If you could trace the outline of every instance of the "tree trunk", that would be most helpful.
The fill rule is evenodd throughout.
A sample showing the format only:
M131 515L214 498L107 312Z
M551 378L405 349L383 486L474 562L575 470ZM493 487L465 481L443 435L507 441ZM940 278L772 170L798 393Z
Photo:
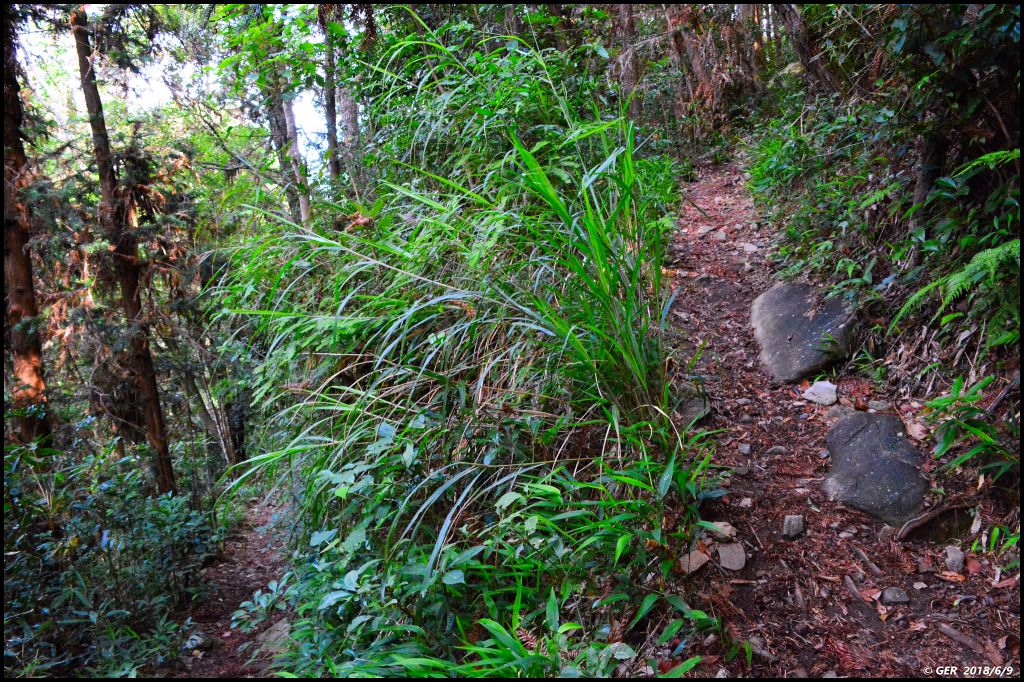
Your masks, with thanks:
M157 487L160 493L175 492L175 480L146 324L142 315L140 284L141 275L136 237L132 228L137 227L135 206L120 196L116 174L114 169L103 109L92 62L93 55L89 37L88 21L84 6L72 12L70 21L76 45L83 93L89 117L100 184L100 222L107 238L115 247L112 255L114 274L119 286L130 339L130 369L134 376L144 417L147 440L153 452L153 465Z
M563 6L560 4L548 4L547 8L550 16L555 20L554 25L554 29L556 44L559 51L563 53L568 52L568 42L566 32L566 24Z
M341 160L339 156L339 149L337 129L336 59L335 48L329 32L327 32L326 43L326 57L324 95L327 130L328 158L328 167L331 178L337 179L341 173Z
M46 390L31 257L28 248L30 225L28 208L20 195L31 179L21 135L23 112L17 75L20 69L17 59L14 19L9 6L3 9L4 69L4 274L7 331L14 373L14 384L11 390L12 406L19 412L18 433L21 442L28 443L37 439L48 440L52 434L51 420L46 407Z
M301 223L307 223L311 218L311 209L306 170L299 143L293 107L291 99L281 98L288 141L288 154L291 165L291 169L297 186Z
M918 207L910 217L909 230L911 234L923 228L927 215L927 211L923 204L927 199L936 179L940 176L949 148L949 140L934 134L918 138L916 143L918 154L918 164L915 181L915 188L913 200L913 205ZM921 263L921 253L916 243L907 260L909 267L915 267Z
M622 102L629 101L627 112L631 119L636 120L639 114L639 97L636 91L638 80L635 45L636 32L633 8L633 4L615 4L618 19L621 44L620 69L620 87Z
M338 100L340 108L343 153L345 164L348 168L349 180L358 201L363 189L362 152L360 128L358 110L358 102L350 90L343 88L338 90Z
M809 36L798 7L794 4L779 4L774 6L777 14L785 26L795 50L809 77L820 86L830 92L841 93L842 89L838 80L832 73L824 62L822 54L815 41Z
M287 129L284 112L280 97L274 92L268 91L264 94L271 135L271 141L277 156L280 172L284 185L286 198L288 203L292 219L297 222L301 222L301 216L298 187L292 179L291 162L288 153L289 148Z

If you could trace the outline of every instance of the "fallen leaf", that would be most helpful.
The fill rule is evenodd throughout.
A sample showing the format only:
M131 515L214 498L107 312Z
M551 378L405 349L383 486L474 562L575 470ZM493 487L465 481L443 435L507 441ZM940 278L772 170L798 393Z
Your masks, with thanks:
M993 584L993 588L999 589L1008 588L1014 587L1017 583L1017 577L1011 577Z
M879 599L881 595L881 590L875 589L865 589L860 591L861 597L867 602L875 601Z
M966 579L963 575L950 571L942 571L937 575L940 579L952 582L962 582Z
M968 559L966 566L969 573L973 574L979 572L982 568L981 563L975 559L971 558L972 559Z

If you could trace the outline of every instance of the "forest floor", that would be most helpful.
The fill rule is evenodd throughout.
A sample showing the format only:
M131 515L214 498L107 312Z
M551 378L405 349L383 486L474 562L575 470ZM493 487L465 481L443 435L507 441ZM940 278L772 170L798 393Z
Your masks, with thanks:
M772 384L761 366L749 319L752 300L774 284L770 254L776 238L773 227L760 221L738 166L726 165L703 170L698 181L690 184L667 266L679 291L672 309L674 344L681 358L689 358L703 343L703 354L689 373L702 376L712 412L694 428L717 432L715 463L732 470L726 481L728 494L701 508L705 520L729 522L736 531L730 564L744 563L739 570L726 570L711 538L705 547L713 560L685 579L691 605L721 619L734 642L750 642L754 654L749 669L744 654L727 661L728 643L713 635L686 649L683 656L702 655L705 661L689 674L699 676L924 676L941 666L989 665L1014 665L1012 676L1020 675L1019 567L1004 575L998 560L987 554L971 554L963 539L972 520L965 509L951 509L900 543L893 538L893 530L865 514L829 501L821 487L830 465L824 438L838 411L803 400L801 386ZM883 401L910 426L920 418L922 404L876 393L872 384L841 367L836 370L841 407L862 409L867 400ZM967 507L977 507L986 525L1005 512L1005 504L977 497ZM961 492L961 484L942 478L929 459L923 471L934 487L945 486L948 500ZM793 541L782 538L784 516L803 515L807 532ZM949 544L961 545L966 555L962 571L947 570L944 551ZM910 598L907 604L882 604L881 591L899 587ZM962 481L963 495L971 495L970 481ZM929 452L928 443L918 442L920 451ZM943 501L931 498L934 509Z
M232 614L258 590L266 591L270 582L281 578L285 568L285 559L282 553L287 544L286 532L277 520L286 506L272 498L268 500L261 497L248 504L243 518L227 538L220 558L201 572L204 592L176 617L181 622L190 617L193 624L190 634L195 634L198 645L182 653L180 669L168 672L168 676L198 678L266 677L271 658L288 632L288 623L283 613L277 620L269 619L248 633L232 626Z

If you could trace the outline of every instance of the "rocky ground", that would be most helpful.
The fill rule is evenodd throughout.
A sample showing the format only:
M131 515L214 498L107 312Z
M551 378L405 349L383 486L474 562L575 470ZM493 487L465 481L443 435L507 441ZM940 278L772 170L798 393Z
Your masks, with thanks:
M882 394L841 363L826 373L827 361L803 348L803 359L780 359L771 344L799 346L803 327L817 325L841 346L854 342L835 314L843 305L814 299L812 287L779 293L769 257L776 234L760 221L737 167L725 166L705 170L699 181L691 185L667 266L679 291L672 309L675 345L681 358L703 349L698 363L679 378L702 384L710 400L711 413L693 428L718 432L716 463L727 468L727 495L702 508L705 518L725 524L696 547L687 588L693 606L721 618L728 632L710 635L684 655L705 657L690 676L929 676L942 666L957 666L962 677L970 666L983 666L976 676L986 676L984 667L1014 666L1001 676L1019 677L1019 568L1003 571L1008 559L972 549L973 543L995 525L1020 514L1014 499L991 491L977 492L969 475L942 471L929 459L930 440L920 401ZM752 658L749 667L744 654L730 658L730 641L750 643ZM756 341L750 312L756 298L769 290L754 318L762 318ZM801 295L808 299L803 315L792 311ZM810 371L795 369L793 363L805 362Z

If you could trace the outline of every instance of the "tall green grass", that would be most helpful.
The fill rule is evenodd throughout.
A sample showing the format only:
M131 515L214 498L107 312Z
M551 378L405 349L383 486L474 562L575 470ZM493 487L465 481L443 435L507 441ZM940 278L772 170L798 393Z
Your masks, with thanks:
M449 47L450 35L427 38L399 42L374 67L386 85L375 102L391 112L378 149L392 151L371 206L322 204L311 228L267 215L267 237L234 250L230 274L215 294L227 302L225 314L245 316L256 330L253 346L265 361L256 394L267 420L267 450L235 473L239 482L255 475L298 486L305 528L287 596L295 612L287 670L302 674L431 675L607 674L638 653L623 641L629 628L653 627L646 619L655 607L678 611L671 627L708 627L714 621L688 608L668 578L677 554L684 551L710 456L700 434L680 433L669 418L673 398L662 335L666 302L660 273L676 186L670 161L637 157L634 127L620 116L584 118L587 84L571 98L556 84L572 62L513 43L487 53L471 40ZM329 217L355 211L372 218L372 225L338 232ZM433 77L410 83L402 70L429 61ZM261 617L255 607L236 614L243 625ZM516 107L507 106L509 88L517 92Z

